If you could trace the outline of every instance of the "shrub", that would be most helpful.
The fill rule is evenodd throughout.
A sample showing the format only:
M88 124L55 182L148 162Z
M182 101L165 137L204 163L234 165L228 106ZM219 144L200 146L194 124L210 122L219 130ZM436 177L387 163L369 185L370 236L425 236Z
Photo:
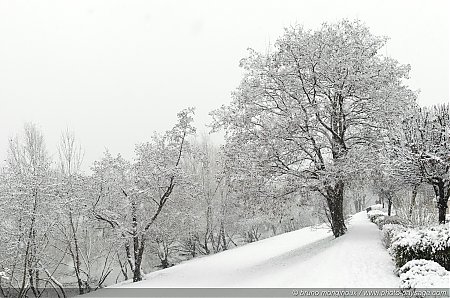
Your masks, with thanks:
M415 260L409 261L404 265L400 268L399 273L401 281L400 287L403 289L428 288L430 287L441 288L448 288L449 284L449 272L437 263L433 261L425 260L421 259L419 260Z
M382 241L385 247L388 248L391 246L392 241L393 237L397 235L398 233L406 231L406 227L400 224L384 224L382 228Z
M2 278L8 280L6 279L10 279L9 278L6 273L7 272L0 271L0 282Z
M422 259L435 261L448 270L450 269L450 228L445 225L440 225L440 226L417 230L415 229L408 229L393 236L391 246L389 250L393 257L396 264L399 268L406 264L408 261Z
M366 208L367 213L368 212L372 210L382 210L382 204L374 204L376 205L372 205Z
M377 218L376 218L374 222L375 222L380 230L382 229L384 225L389 224L405 225L406 223L399 217L395 215L393 216L380 216Z
M370 221L374 222L377 217L384 216L386 215L386 213L380 210L372 210L367 213L368 217L370 220Z
M375 217L376 218L372 221L380 228L381 225L382 227L385 218L386 216L384 215L379 216Z

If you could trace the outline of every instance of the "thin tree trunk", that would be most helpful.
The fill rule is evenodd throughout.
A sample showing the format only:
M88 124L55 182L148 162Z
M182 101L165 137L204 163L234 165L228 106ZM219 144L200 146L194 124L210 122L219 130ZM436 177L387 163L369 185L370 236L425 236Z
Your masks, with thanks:
M412 218L414 206L416 205L416 199L418 191L418 186L417 184L413 186L411 200L409 210L409 216L410 220Z
M130 269L133 273L134 271L134 264L132 258L131 252L130 249L130 245L128 241L128 239L125 243L125 248L127 259L128 265L129 263Z
M30 281L30 285L36 297L37 293L35 291L33 281L33 273L32 275L33 269L33 257L34 253L33 249L35 245L35 226L37 207L37 190L33 189L33 196L34 200L33 205L32 215L28 237L27 246L25 255L24 268L22 283L21 288L19 292L18 297L22 297L27 294L25 290L27 270L29 275L28 277Z
M120 257L118 252L116 252L117 257L120 268L121 268L121 272L124 277L124 280L128 280L128 277L126 269L126 263L124 264L121 262Z
M77 234L75 226L73 220L73 216L71 211L69 211L69 225L70 225L74 243L74 252L70 249L74 265L75 273L76 275L79 292L80 295L84 294L84 291L83 282L81 278L81 263L79 255L79 250Z
M228 246L226 241L225 232L223 221L221 221L220 228L220 234L222 241L222 250L227 250Z
M391 216L392 204L392 198L390 197L388 197L388 203L387 201L388 205L388 216Z

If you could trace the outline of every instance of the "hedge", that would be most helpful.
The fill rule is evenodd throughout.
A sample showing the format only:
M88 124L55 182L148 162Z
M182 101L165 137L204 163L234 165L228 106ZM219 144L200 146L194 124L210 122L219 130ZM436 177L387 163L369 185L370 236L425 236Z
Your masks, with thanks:
M442 225L423 229L407 229L394 234L391 240L390 252L393 257L397 267L401 267L407 263L408 261L421 259L434 261L443 266L446 270L450 270L450 228L447 226Z

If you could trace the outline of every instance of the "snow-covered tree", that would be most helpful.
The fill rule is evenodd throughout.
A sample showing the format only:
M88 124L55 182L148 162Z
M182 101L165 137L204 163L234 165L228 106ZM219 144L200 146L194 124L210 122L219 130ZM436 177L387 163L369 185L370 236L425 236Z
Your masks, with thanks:
M59 205L55 213L56 232L52 238L54 249L53 254L60 256L65 260L70 259L65 263L70 269L65 272L66 267L60 271L67 275L72 275L80 295L103 286L106 278L112 271L111 265L114 253L114 244L107 236L99 237L99 224L94 221L91 215L89 207L92 203L92 184L89 178L82 173L81 168L84 152L72 132L67 130L62 133L58 147L57 173L58 183L55 203ZM68 285L72 286L72 279L66 279Z
M380 55L379 51L386 44L387 38L372 35L361 22L344 20L336 24L324 24L318 31L309 31L297 26L287 29L282 37L278 39L272 52L263 54L251 51L249 57L240 62L245 71L244 78L233 96L231 104L213 112L216 128L225 127L229 154L252 162L252 172L270 179L283 180L293 191L305 188L319 192L325 198L333 233L337 238L346 232L343 213L344 186L355 170L354 157L348 162L348 155L357 156L357 153L371 147L382 140L383 131L393 124L404 106L415 98L402 81L408 76L409 66L401 65L395 60Z
M401 159L403 163L396 167L406 180L412 181L417 185L423 182L432 185L434 189L439 216L439 223L445 223L445 215L447 207L447 203L450 196L450 117L448 104L437 105L437 106L418 108L408 118L404 120L402 134L397 140L396 153Z
M178 123L170 130L163 134L155 134L150 142L144 143L136 146L136 152L137 158L135 163L128 162L119 156L115 158L108 154L94 166L94 178L97 182L98 188L98 197L94 205L94 214L97 219L106 223L117 232L119 236L123 238L125 250L130 268L133 273L133 281L140 281L142 277L142 260L148 238L149 230L160 215L168 200L172 197L174 192L183 192L177 196L180 200L184 196L189 196L189 184L185 181L186 174L181 167L181 161L188 147L187 137L195 132L192 122L193 109L187 109L178 113Z
M50 272L49 267L55 262L47 251L54 224L52 214L55 188L56 182L50 168L51 160L46 148L43 135L34 124L26 124L22 136L11 139L9 146L7 164L2 176L3 177L0 204L5 216L2 220L2 234L8 235L2 245L1 259L2 265L9 268L9 287L16 289L19 297L24 296L26 291L31 290L36 297L40 294L39 287L48 281L54 285L61 285Z

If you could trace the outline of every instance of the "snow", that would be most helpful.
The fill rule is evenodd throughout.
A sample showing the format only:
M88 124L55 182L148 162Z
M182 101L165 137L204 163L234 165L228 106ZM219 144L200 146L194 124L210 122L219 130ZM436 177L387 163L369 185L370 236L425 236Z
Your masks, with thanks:
M0 282L2 278L7 280L8 279L10 278L6 275L6 272L2 271L0 271Z
M349 229L347 234L336 239L332 235L328 228L324 226L313 228L309 227L263 240L230 250L213 255L191 260L170 268L150 273L145 276L143 281L135 283L126 282L113 286L135 288L158 287L238 287L290 288L295 287L399 287L399 278L393 274L394 266L387 252L382 245L380 238L380 232L375 225L368 220L365 212L361 212L354 215L348 225Z
M420 259L421 260L413 260L406 263L400 270L401 288L409 289L412 288L427 288L431 287L438 288L449 288L450 284L450 275L448 271L437 263L433 261Z

